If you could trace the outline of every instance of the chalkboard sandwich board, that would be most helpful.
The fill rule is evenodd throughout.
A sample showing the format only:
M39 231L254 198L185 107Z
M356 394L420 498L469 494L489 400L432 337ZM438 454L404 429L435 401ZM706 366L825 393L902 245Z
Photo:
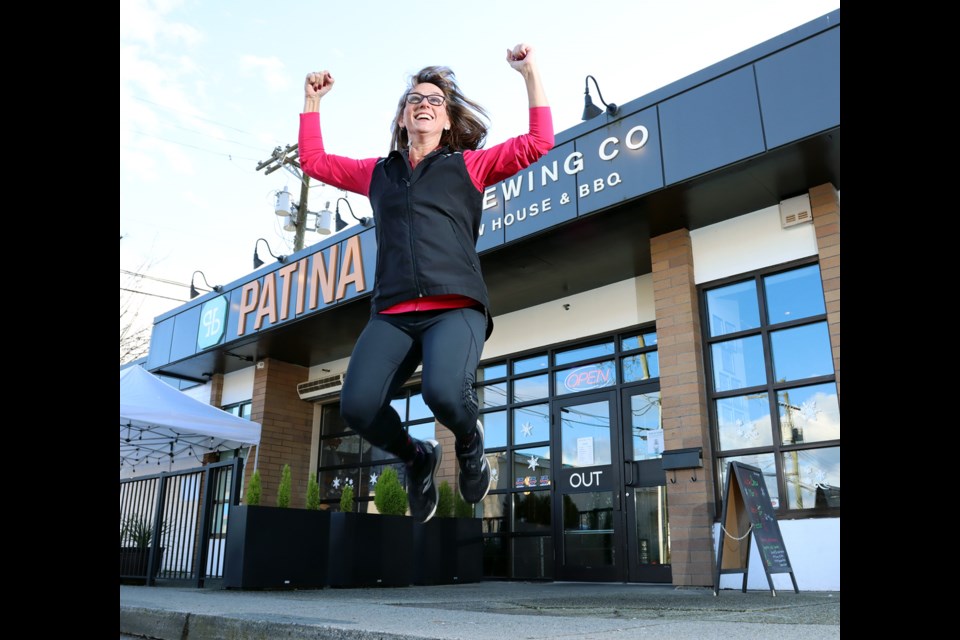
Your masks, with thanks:
M789 573L795 592L799 591L763 474L759 468L734 461L728 464L721 521L721 538L719 543L714 583L714 594L719 595L720 574L743 573L742 591L746 592L749 565L751 532L756 542L772 595L777 596L771 576L776 573Z

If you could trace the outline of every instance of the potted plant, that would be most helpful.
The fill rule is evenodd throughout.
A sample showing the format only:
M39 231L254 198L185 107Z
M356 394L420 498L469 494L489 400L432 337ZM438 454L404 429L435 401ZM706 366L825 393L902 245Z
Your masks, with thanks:
M278 487L277 500L277 506L280 508L289 508L290 504L290 498L292 483L292 476L289 464L285 464L282 471L280 483Z
M323 588L327 582L327 552L329 537L329 512L324 510L289 508L291 473L289 465L284 465L278 490L278 507L259 506L261 491L259 471L255 471L248 485L245 497L246 504L230 507L224 563L224 587L230 589L286 589Z
M482 524L480 519L473 517L472 507L453 491L446 480L438 486L438 504L435 517L426 523L417 523L414 528L414 548L415 568L414 583L420 585L446 584L481 581L483 572Z
M120 575L135 578L138 583L149 577L147 571L154 532L153 524L144 516L140 514L130 514L121 521L120 528ZM151 575L156 575L159 571L164 549L161 545L156 550L152 567ZM167 528L164 522L160 522L160 534L162 537Z
M387 467L376 481L373 505L378 513L364 513L354 512L353 489L344 488L340 511L330 515L329 585L335 587L386 586L406 586L412 583L413 557L409 551L413 545L413 520L406 516L407 498L395 469ZM371 503L359 503L369 507Z
M306 509L315 511L320 509L320 490L316 473L309 475L306 499Z

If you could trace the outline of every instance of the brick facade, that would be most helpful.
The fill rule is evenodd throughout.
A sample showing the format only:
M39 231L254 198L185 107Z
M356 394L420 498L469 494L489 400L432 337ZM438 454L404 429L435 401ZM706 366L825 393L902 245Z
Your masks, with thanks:
M435 426L435 439L440 443L443 453L440 469L436 477L436 481L438 485L446 480L455 493L458 491L457 480L459 473L459 468L455 453L455 437L452 432L440 423L436 421Z
M666 450L696 447L702 447L704 468L667 472L667 487L673 585L712 586L714 561L712 531L716 508L706 396L706 387L700 317L694 274L691 238L686 229L651 238L652 269L657 328L664 437Z
M255 372L251 412L251 419L262 426L258 465L262 483L262 505L275 506L277 492L284 464L290 464L292 480L290 507L305 508L308 477L310 472L311 442L314 404L299 399L297 384L307 379L309 372L307 368L272 359L267 359L260 362ZM245 482L249 482L257 454L256 448L252 448L245 468Z

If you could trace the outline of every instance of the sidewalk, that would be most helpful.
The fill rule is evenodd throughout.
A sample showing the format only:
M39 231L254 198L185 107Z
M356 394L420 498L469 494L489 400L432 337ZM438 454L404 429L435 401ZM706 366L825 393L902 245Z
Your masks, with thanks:
M251 640L285 638L352 640L461 639L466 640L496 640L540 638L626 640L642 639L703 640L737 638L771 640L840 638L840 592L778 592L775 598L767 591L722 590L715 598L711 589L613 583L532 583L491 581L474 584L385 589L329 589L305 591L234 591L169 587L120 586L120 632L164 640Z

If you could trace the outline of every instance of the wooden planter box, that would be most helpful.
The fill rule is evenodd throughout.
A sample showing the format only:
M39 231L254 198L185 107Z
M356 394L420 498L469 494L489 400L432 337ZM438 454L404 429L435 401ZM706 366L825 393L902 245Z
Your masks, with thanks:
M413 583L413 521L410 517L375 514L335 512L330 514L330 530L328 575L330 587L407 586Z
M224 562L224 587L230 589L288 589L323 588L327 583L327 555L330 533L330 513L326 511L242 505L230 507Z
M475 582L482 580L483 574L483 548L481 519L476 518L435 518L424 524L417 523L414 527L414 583L418 585L430 585Z

